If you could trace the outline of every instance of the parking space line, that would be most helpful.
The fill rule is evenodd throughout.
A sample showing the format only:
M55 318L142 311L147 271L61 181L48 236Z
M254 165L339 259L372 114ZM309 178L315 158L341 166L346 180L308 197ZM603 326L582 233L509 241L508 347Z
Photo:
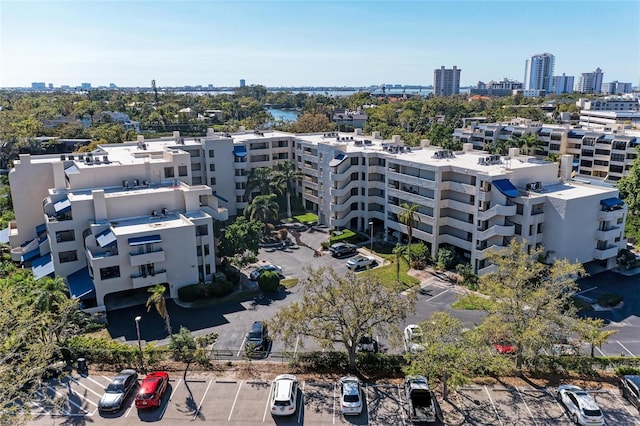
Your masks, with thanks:
M99 382L88 376L86 376L85 379L86 379L103 388L104 388L105 385L104 384ZM110 384L111 380L103 376L102 377L106 379L107 379ZM73 379L76 380L78 379Z
M450 290L451 289L446 289L446 290L426 300L425 301L425 302L429 302L438 297L444 294L449 292Z
M496 406L494 402L486 385L484 387L485 391L489 398L490 402L491 402L495 412L497 418L502 426L504 426L502 421L500 417Z
M367 405L366 416L366 420L365 425L369 425L369 399L367 396ZM368 384L365 383L365 397L366 395L369 387Z
M90 388L79 382L79 381L72 377L70 377L70 379L79 385L92 393L100 398L103 396L100 394L99 394Z
M238 357L240 357L241 354L245 345L246 335L244 336L239 349L236 355Z
M208 384L203 395L199 404L194 414L193 420L194 418L194 421L197 417L200 411L205 398L212 383L213 379L210 379Z
M267 400L265 405L265 409L263 415L263 424L266 420L266 416L267 410L269 406L269 403L271 399L271 395L273 390L273 382L271 382Z
M305 383L307 383L303 381L302 386L302 397L300 403L300 408L298 411L298 418L297 423L300 424L301 422L301 417L304 405L303 406L304 400L304 393Z
M533 415L520 390L516 385L515 388L517 391L524 404L532 419L535 425L537 426L538 424Z
M634 414L629 408L619 397L615 391L609 390L609 394L610 392L615 398L625 409L629 414L633 416Z
M85 411L83 412L88 413L88 410L84 409L84 408L73 401L71 399L67 398L55 389L50 388L47 384L47 387L51 390L52 390L59 396L67 399L69 403L73 405L80 410ZM96 404L92 401L83 397L83 396L78 394L79 397L97 407L97 404Z
M183 379L181 378L180 378L172 392L169 398L169 400L170 402L173 398L175 394Z
M131 404L126 412L124 417L128 417L129 414L135 405L135 397L134 397L131 403Z
M617 340L615 341L626 351L630 354L630 355L635 357L636 356L619 341Z
M588 289L575 293L574 295L581 295L581 294L589 292L597 288L597 286L593 286L595 287L592 287Z
M399 403L403 402L403 399L401 390L399 385L396 385L398 393L398 399ZM403 426L406 424L404 414L404 408L400 406L400 410L402 422Z
M294 349L294 357L297 354L298 346L300 338L300 335L297 335L296 340L295 346Z
M335 418L336 410L335 406L336 398L336 385L337 384L333 383L333 405L332 403L333 409L333 424L335 424Z
M563 415L567 420L571 421L569 418L565 408L562 406L554 394L547 388L545 390L546 392L551 398L556 405L560 408Z
M228 417L228 421L231 421L231 417L235 406L239 395L242 384L243 381L241 380L239 384L238 389L235 396L234 401L231 408L230 413Z
M604 354L604 353L600 348L596 346L595 349L597 351L603 356L605 357L608 355Z

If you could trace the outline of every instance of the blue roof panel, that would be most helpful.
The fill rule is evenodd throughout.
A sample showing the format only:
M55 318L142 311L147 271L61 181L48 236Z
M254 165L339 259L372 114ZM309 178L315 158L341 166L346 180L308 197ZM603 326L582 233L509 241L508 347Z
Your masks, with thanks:
M112 229L107 229L107 230L97 235L96 238L97 242L100 247L103 248L110 246L117 243L117 240L115 234L110 230Z
M245 146L239 145L238 146L234 146L234 155L238 157L244 157L247 155L247 151Z
M36 281L46 276L54 274L54 263L50 253L48 254L37 258L32 261L32 273Z
M152 235L145 236L130 238L128 240L129 245L133 246L146 244L151 243L157 243L162 242L161 236L156 234Z
M86 267L72 274L67 277L69 291L72 298L83 300L89 299L95 297L95 289L93 281L89 274L87 266Z
M56 213L63 212L68 210L72 207L71 206L69 199L65 197L61 200L55 203L54 204L54 209Z
M496 180L491 183L502 193L506 196L510 198L514 198L519 196L519 192L517 188L507 179L499 179L501 180Z

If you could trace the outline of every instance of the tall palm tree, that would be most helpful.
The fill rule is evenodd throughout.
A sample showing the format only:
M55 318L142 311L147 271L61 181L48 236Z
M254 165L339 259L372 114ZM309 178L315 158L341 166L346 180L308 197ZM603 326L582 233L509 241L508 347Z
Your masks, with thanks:
M523 155L528 155L538 147L540 144L535 134L528 133L521 136L517 136L509 138L509 142L512 147L518 147Z
M273 170L267 167L259 167L261 168L252 169L249 174L246 186L245 194L249 196L255 191L259 191L261 195L267 195L272 193L273 179Z
M411 250L413 231L413 226L415 222L421 223L421 219L416 212L418 211L419 205L415 204L410 205L406 203L402 203L400 206L403 210L399 215L399 219L401 223L407 226L408 244L408 257L410 268L411 266Z
M245 213L250 220L258 220L262 222L266 225L268 222L277 218L279 210L279 206L276 200L276 194L270 194L268 195L260 195L255 197L245 210Z
M294 162L289 160L276 164L274 168L273 178L277 186L284 189L284 192L286 196L287 204L287 216L289 219L292 215L291 208L291 187L294 181L304 178L305 174L299 170L297 168Z
M146 303L147 311L154 307L158 313L165 322L167 331L168 331L170 337L172 334L170 320L164 296L166 289L164 285L158 284L148 289L148 293L151 294L148 299Z

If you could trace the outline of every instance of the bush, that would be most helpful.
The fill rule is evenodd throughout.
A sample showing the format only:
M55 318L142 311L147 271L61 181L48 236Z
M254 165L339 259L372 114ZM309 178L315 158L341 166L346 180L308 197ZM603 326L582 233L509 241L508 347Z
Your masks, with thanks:
M439 269L449 270L454 266L456 258L456 254L454 250L446 247L442 247L438 250L437 257L437 265Z
M265 292L272 292L276 291L279 287L280 283L280 276L276 272L270 271L265 271L258 279L258 284L260 289Z
M406 361L403 355L395 354L394 355L381 353L376 354L368 353L358 353L356 359L356 364L359 371L368 375L395 375L401 373L404 366L406 365Z
M623 299L622 296L615 294L610 293L606 293L598 297L598 304L603 307L611 307L616 306L620 303L621 303Z
M200 284L192 284L194 285L189 285L182 287L178 290L178 296L181 301L186 302L192 302L203 296L203 291Z
M299 353L298 361L307 367L312 370L321 372L326 371L345 370L348 365L348 356L346 352L327 351L325 352L316 351L314 352Z
M640 375L640 367L624 366L620 366L615 368L615 371L616 375L620 376L629 375Z
M225 271L227 278L227 280L233 283L234 285L239 283L241 279L241 274L239 270L233 267L228 267Z
M230 281L217 281L208 285L211 287L208 295L212 297L221 297L226 296L233 292L234 287L234 283Z

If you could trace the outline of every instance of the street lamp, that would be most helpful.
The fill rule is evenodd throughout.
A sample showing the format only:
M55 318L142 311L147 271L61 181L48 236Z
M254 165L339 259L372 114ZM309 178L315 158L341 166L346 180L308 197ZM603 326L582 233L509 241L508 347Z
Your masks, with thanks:
M371 233L370 244L370 249L372 253L373 251L373 221L369 221L370 233Z
M141 344L141 340L139 323L141 319L141 316L136 316L138 317L135 317L136 330L137 334L137 340L139 349L140 361L142 368L144 368L143 363L143 354Z

